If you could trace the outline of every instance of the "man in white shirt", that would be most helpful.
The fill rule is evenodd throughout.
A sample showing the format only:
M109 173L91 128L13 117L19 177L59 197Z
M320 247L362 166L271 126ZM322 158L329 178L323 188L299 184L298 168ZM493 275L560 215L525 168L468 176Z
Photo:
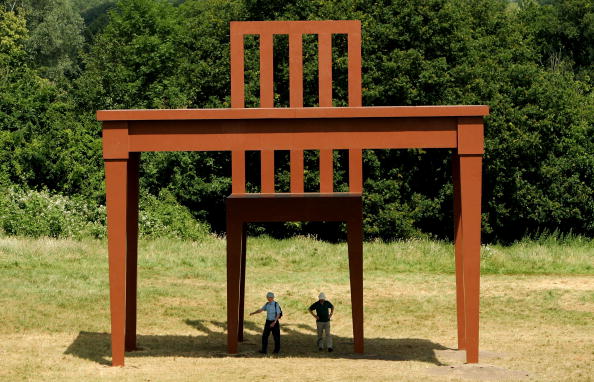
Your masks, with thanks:
M271 332L272 332L275 344L274 353L279 353L280 349L280 323L278 321L282 314L281 306L274 300L275 296L273 292L268 292L266 296L268 301L259 309L249 314L252 315L265 311L267 312L266 321L264 327L262 338L262 348L259 353L267 354L268 339Z

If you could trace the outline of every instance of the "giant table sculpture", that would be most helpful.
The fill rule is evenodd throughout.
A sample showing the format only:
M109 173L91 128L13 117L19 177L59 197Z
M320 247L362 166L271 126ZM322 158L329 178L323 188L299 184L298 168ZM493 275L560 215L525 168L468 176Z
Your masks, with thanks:
M112 365L124 365L124 352L134 350L136 346L137 242L138 228L138 169L141 151L232 151L232 195L227 199L228 233L227 265L228 353L235 353L243 334L243 300L245 273L245 223L251 221L308 220L346 220L349 232L349 261L355 352L363 352L363 286L361 234L361 150L372 149L445 148L455 150L453 161L458 347L466 350L467 362L478 363L481 196L481 173L483 149L483 117L488 114L488 106L361 107L361 26L359 21L266 21L264 22L231 22L231 65L232 109L138 110L109 110L97 112L97 119L103 122L103 154L105 159L112 343ZM273 108L273 34L289 34L290 108ZM244 56L243 35L256 34L260 36L260 90L261 108L244 109ZM319 107L303 108L302 34L317 34L319 58ZM348 87L349 107L332 107L332 34L348 34ZM274 150L289 150L291 154L291 193L274 194ZM320 150L320 193L303 193L303 150ZM245 194L245 150L261 151L262 194ZM349 193L333 192L332 150L349 149Z

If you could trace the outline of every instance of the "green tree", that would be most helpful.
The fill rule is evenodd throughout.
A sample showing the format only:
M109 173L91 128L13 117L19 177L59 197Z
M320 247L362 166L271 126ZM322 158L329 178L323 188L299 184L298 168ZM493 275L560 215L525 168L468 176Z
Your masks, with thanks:
M78 82L81 106L90 112L104 108L222 107L228 104L229 75L228 30L229 21L241 16L241 9L238 2L218 1L188 1L178 9L166 1L133 0L119 2L111 12L109 23L95 39L89 53L85 59L87 70ZM206 220L219 230L224 228L223 207L224 197L230 190L229 176L230 170L228 153L145 153L142 160L142 187L159 196L162 189L168 189L182 203L191 209L195 217Z
M24 18L20 17L13 11L7 11L0 7L0 65L2 65L3 75L3 79L7 76L10 68L16 66L21 63L24 57L24 50L23 46L27 36L27 30Z
M0 180L3 185L14 184L22 185L35 189L47 188L69 194L80 194L88 196L98 197L102 186L100 155L100 143L96 124L80 118L74 104L70 100L56 85L38 75L34 69L30 68L25 50L25 45L28 37L24 16L0 9L0 26L2 34L0 57L3 75L0 81Z
M178 82L175 75L180 59L176 43L176 37L181 29L173 6L164 0L131 0L118 2L117 7L110 11L110 21L101 34L97 36L89 53L84 58L86 70L77 83L81 93L78 98L86 103L81 106L90 111L107 108L161 108L186 106L188 99L180 92Z
M532 0L520 1L521 12L520 18L529 31L531 36L534 40L535 47L540 51L543 65L555 69L565 61L570 62L574 66L574 70L592 84L594 80L594 3L590 0L551 0L539 2Z
M71 0L3 0L4 7L25 16L29 33L25 45L26 50L30 56L30 63L32 67L38 70L41 76L59 82L63 86L68 84L66 80L77 76L79 69L79 58L83 45L83 20Z
M28 17L31 32L27 45L27 49L33 57L33 61L42 76L62 82L64 76L71 78L77 76L79 69L79 59L83 44L83 22L82 18L73 5L71 0L37 0L31 3L35 5Z

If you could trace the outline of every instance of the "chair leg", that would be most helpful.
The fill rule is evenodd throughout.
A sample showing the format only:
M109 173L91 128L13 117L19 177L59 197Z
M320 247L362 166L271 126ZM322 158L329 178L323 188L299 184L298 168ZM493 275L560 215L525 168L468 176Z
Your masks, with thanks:
M241 229L242 227L241 252L241 260L240 281L239 304L239 314L238 337L238 341L243 342L244 340L244 315L245 287L246 263L247 239L247 224L243 223Z
M227 213L227 305L228 353L232 354L237 353L238 347L238 335L239 305L240 283L241 259L242 223L229 217L231 216Z
M127 160L105 160L107 219L110 298L111 326L112 366L124 366L126 313L126 231L127 175L128 167Z
M363 238L362 225L362 219L358 218L347 222L347 235L348 247L349 267L351 294L354 345L354 351L357 353L364 353L363 312L363 247L362 242Z

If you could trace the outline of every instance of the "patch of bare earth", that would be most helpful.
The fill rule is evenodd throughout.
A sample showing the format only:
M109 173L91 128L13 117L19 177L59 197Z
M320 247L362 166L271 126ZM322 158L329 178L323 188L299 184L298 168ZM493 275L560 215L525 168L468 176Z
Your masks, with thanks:
M594 291L594 276L506 276L505 281L503 283L501 277L488 275L481 278L481 294L502 294L502 292L509 293L510 290L516 291L517 289L530 291L553 290L588 291Z
M523 379L531 376L527 372L512 370L492 365L484 364L461 364L463 365L447 366L439 366L430 368L426 370L427 375L459 378L480 381L502 381Z

